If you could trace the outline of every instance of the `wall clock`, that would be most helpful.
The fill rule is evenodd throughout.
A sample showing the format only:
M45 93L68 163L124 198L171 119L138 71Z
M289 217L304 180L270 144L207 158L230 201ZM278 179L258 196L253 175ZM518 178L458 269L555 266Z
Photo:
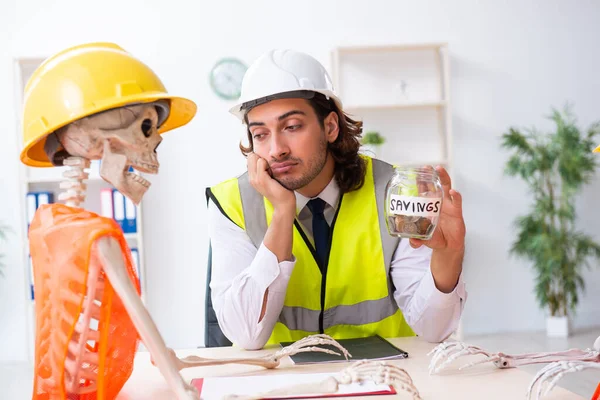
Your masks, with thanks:
M235 58L223 58L216 63L212 68L210 72L210 84L212 89L216 95L226 100L237 100L241 94L241 88L243 77L248 67L243 62Z

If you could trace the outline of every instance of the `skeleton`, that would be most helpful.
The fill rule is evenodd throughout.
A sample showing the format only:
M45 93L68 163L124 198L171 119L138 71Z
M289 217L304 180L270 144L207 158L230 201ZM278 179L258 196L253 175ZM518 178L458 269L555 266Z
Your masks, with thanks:
M98 258L90 262L85 295L79 320L68 343L68 354L64 365L52 365L64 372L64 384L68 397L92 393L98 390L98 377L94 372L98 366L100 356L85 345L90 341L101 342L99 331L90 327L91 319L97 320L100 326L104 321L100 312L105 284L109 281L120 299L141 339L149 350L153 361L178 399L198 399L199 395L194 387L186 383L179 372L183 368L234 363L258 365L267 368L274 368L278 366L282 357L308 351L317 351L340 354L319 345L332 345L341 351L347 359L350 355L341 345L327 335L310 336L266 358L229 359L218 360L189 357L181 360L176 357L175 352L167 347L152 319L142 302L127 270L122 247L114 237L102 236L93 243ZM156 149L162 140L157 128L169 113L168 102L159 102L126 106L95 114L78 120L51 134L45 143L45 151L54 164L69 166L60 187L67 190L58 197L68 206L77 207L85 200L86 185L82 182L89 176L85 170L90 167L90 160L101 159L101 177L138 205L150 185L148 181L135 173L127 172L130 166L141 172L155 174L159 171ZM42 384L52 385L51 378L40 377ZM81 296L72 291L73 302L77 304ZM61 287L66 293L72 288ZM60 309L51 312L60 313Z
M434 374L440 372L458 358L467 355L482 355L486 357L459 367L460 370L485 363L491 362L499 369L513 368L531 364L549 364L538 372L530 384L527 391L527 399L531 399L534 388L537 384L535 395L536 400L547 395L565 374L577 372L586 369L600 369L600 336L595 341L593 347L584 350L578 349L571 349L566 351L554 352L527 353L511 355L500 352L496 353L489 352L479 347L456 341L446 341L435 347L428 355L432 356L429 367L429 373Z
M334 394L339 391L339 386L354 383L359 383L370 380L378 384L393 385L396 390L400 390L410 393L414 400L421 400L421 397L410 376L404 369L389 363L382 361L373 361L361 360L346 368L336 375L327 378L317 384L312 383L308 384L299 384L249 396L231 394L223 399L226 400L255 400L272 397L283 397L297 395L313 395Z

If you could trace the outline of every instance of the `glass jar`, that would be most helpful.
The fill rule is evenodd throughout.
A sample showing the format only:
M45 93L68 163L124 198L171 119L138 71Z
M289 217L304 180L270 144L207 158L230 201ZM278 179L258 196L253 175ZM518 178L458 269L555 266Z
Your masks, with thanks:
M438 224L443 198L443 191L438 174L432 167L395 167L395 173L386 186L386 221L389 235L405 238L414 238L427 240L431 238Z

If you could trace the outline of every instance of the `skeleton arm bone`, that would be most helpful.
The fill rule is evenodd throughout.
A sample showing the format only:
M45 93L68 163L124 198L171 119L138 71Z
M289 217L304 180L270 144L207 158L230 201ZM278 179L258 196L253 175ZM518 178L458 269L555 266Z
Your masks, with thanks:
M510 355L502 353L497 353L498 359L494 362L497 367L502 368L512 368L524 365L565 361L572 361L576 360L581 361L595 361L600 360L598 352L593 350L570 349L566 351L556 352L524 353L522 354ZM483 363L489 360L482 360L480 361L467 364L464 368Z
M304 352L320 352L339 355L341 353L325 348L317 347L321 345L331 345L340 351L344 356L346 360L351 356L349 352L330 336L322 334L308 336L266 357L246 358L218 359L210 359L193 356L189 356L179 360L171 349L171 354L174 358L178 370L193 367L208 366L230 364L243 364L260 366L269 369L275 368L279 366L282 358Z
M481 354L486 357L481 360L475 361L459 367L462 369L492 361L497 368L512 368L530 364L547 363L562 361L577 361L600 362L600 351L597 349L585 349L587 350L574 349L558 352L525 353L521 354L511 355L503 353L494 353L488 352L476 346L469 345L461 342L449 341L436 346L429 354L434 354L430 363L430 374L439 372L456 359L465 355L474 355Z
M181 376L173 359L149 313L144 306L128 275L120 245L113 237L101 237L96 243L99 257L107 277L128 312L144 343L148 348L160 371L167 381L170 387L180 400L196 400L200 398L194 388L186 383Z

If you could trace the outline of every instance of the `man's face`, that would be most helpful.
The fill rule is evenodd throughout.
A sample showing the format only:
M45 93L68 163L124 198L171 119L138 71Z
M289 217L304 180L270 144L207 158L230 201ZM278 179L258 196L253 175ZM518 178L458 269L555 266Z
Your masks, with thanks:
M328 140L324 130L319 123L317 116L310 104L305 99L279 99L263 104L252 109L247 116L249 129L253 142L255 153L269 163L273 178L289 190L296 190L303 187L312 181L322 171L327 159L327 146Z

